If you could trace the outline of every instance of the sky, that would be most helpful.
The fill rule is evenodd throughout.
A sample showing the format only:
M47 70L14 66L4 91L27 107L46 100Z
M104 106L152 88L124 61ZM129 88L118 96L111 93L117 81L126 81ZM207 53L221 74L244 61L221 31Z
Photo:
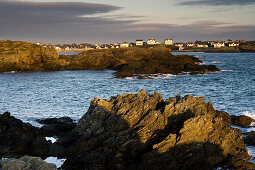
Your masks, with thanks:
M5 39L58 44L59 43L87 43L96 44L123 42L135 42L136 39L142 39L146 41L149 38L154 38L162 43L165 38L170 38L177 42L184 42L200 40L222 40L233 39L231 40L244 39L255 40L255 0L106 0L16 0L0 0L0 41Z

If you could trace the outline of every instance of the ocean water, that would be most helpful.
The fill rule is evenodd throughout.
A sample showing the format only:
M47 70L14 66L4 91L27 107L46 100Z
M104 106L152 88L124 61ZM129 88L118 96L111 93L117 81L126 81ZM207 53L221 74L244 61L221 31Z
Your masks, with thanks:
M77 121L86 112L90 103L91 98L109 98L118 94L131 93L136 93L143 89L149 93L160 92L165 100L178 94L183 96L189 94L196 96L205 96L205 101L212 101L214 107L218 110L225 111L233 115L247 115L255 118L255 53L184 53L198 57L202 60L204 64L214 64L223 71L215 73L210 73L202 75L188 75L176 76L169 74L154 76L154 79L136 79L132 78L120 79L115 79L113 75L114 71L107 70L97 71L92 70L76 71L40 72L28 73L0 73L0 113L8 111L14 116L24 121L32 123L33 125L40 126L34 120L42 118L68 116ZM183 53L173 53L178 55Z
M7 111L17 118L30 123L36 126L42 126L34 120L44 118L68 116L77 121L87 110L90 104L90 100L95 97L108 99L118 94L131 93L136 93L143 89L150 93L157 92L161 93L164 99L173 97L179 94L183 96L189 94L197 97L204 96L206 102L211 101L215 109L225 111L232 115L246 115L255 118L255 53L173 53L176 54L186 54L193 55L200 58L204 64L214 64L223 71L215 73L210 73L202 75L188 75L176 76L169 74L155 76L154 74L153 79L135 79L130 77L125 79L115 79L113 75L114 71L107 70L97 71L92 70L76 71L40 72L28 73L17 73L13 72L5 73L0 73L0 113ZM248 149L250 154L255 158L255 148L249 146ZM255 128L243 129L239 129L243 131L254 130Z

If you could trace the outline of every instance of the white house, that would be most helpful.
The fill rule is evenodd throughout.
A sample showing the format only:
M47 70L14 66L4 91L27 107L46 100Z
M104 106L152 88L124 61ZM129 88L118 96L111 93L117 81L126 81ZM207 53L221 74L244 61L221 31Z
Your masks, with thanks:
M239 46L239 42L229 42L228 45L230 47L234 47Z
M175 43L175 46L182 47L185 45L182 43Z
M165 39L164 44L167 45L173 45L173 40L171 39Z
M213 44L214 46L214 48L218 48L225 47L225 42L223 41L219 41Z
M149 45L155 45L156 44L156 40L153 38L149 39L147 41L148 46Z
M57 51L61 51L63 49L60 47L56 46L55 49Z
M199 43L195 45L197 46L195 47L202 48L207 48L208 46L208 44Z
M195 45L196 44L192 42L188 42L187 45L187 47L194 47Z
M120 48L125 48L129 47L129 43L128 42L124 42L120 44Z
M143 42L144 44L143 40L136 40L136 46L143 46Z

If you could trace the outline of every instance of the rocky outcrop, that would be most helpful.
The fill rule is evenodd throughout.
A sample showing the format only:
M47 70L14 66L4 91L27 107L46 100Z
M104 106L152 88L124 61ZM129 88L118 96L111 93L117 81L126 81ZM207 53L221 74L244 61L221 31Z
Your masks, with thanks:
M232 114L231 119L232 124L238 126L246 128L246 127L250 127L255 120L249 117L244 115L238 116L233 115Z
M155 74L160 73L183 74L183 72L190 72L190 74L202 74L208 72L214 72L219 70L216 66L212 65L208 66L204 65L199 65L199 63L203 63L200 60L192 56L182 55L176 56L171 54L169 49L161 47L144 48L140 48L136 47L137 48L116 49L94 50L84 52L76 55L70 56L60 56L60 59L65 60L68 64L64 69L76 70L79 69L81 70L86 69L107 69L116 70L117 72L115 73L117 78L131 77L140 74Z
M37 157L33 157L25 156L18 159L4 159L0 160L0 170L1 168L4 170L56 170L57 168L55 164L48 163L44 161L41 158Z
M30 124L26 123L24 123L21 121L9 115L11 114L7 112L1 115L0 116L0 157L17 157L25 155L31 155L36 156L45 157L49 155L50 147L50 143L46 141L44 134L41 132L39 128L34 127Z
M7 40L5 41L0 41L0 72L19 71L23 72L30 71L47 71L60 70L62 66L66 64L64 60L59 60L59 57L54 48L48 48L34 44L26 42L18 41L11 41Z
M254 169L255 165L247 161L250 157L245 148L242 135L239 130L231 127L231 118L227 113L215 110L210 102L205 104L203 97L197 97L187 96L183 97L177 96L164 101L159 93L147 94L144 90L136 94L131 94L119 95L108 100L102 99L92 99L90 107L86 114L79 120L75 130L80 136L68 154L68 157L63 166L64 169L193 169L211 169L221 166L238 169Z

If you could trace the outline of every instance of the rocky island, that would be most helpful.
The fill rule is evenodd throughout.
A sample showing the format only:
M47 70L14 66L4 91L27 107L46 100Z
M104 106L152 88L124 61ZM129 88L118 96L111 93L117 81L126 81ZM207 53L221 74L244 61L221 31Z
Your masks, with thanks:
M171 54L169 49L162 47L140 48L136 47L123 49L114 49L92 50L83 52L79 54L69 56L57 54L54 49L41 46L27 42L13 41L0 41L0 72L19 71L19 72L26 71L46 71L69 70L86 70L90 69L95 70L99 70L108 69L116 71L115 76L118 78L130 77L139 75L160 74L160 73L164 74L168 73L177 75L186 73L193 74L203 74L209 72L220 71L215 65L200 65L202 62L196 57L185 55L180 55L176 56ZM140 78L146 77L145 75Z
M214 169L220 167L234 169L255 169L255 165L247 160L251 159L247 152L242 134L238 129L231 127L231 116L225 112L221 111L215 110L211 102L205 103L203 97L195 97L188 95L183 97L178 96L163 100L162 96L158 93L148 94L143 90L136 94L127 94L115 96L110 99L92 99L90 106L86 114L79 120L77 124L68 118L38 120L45 124L41 129L37 128L14 118L8 113L0 115L0 157L15 158L19 158L25 155L46 157L49 156L65 157L67 159L62 166L63 169L162 169ZM249 118L235 117L233 121L237 125L253 121ZM14 166L11 161L5 159L0 162L1 167ZM57 142L53 143L44 139L45 136L58 136Z

